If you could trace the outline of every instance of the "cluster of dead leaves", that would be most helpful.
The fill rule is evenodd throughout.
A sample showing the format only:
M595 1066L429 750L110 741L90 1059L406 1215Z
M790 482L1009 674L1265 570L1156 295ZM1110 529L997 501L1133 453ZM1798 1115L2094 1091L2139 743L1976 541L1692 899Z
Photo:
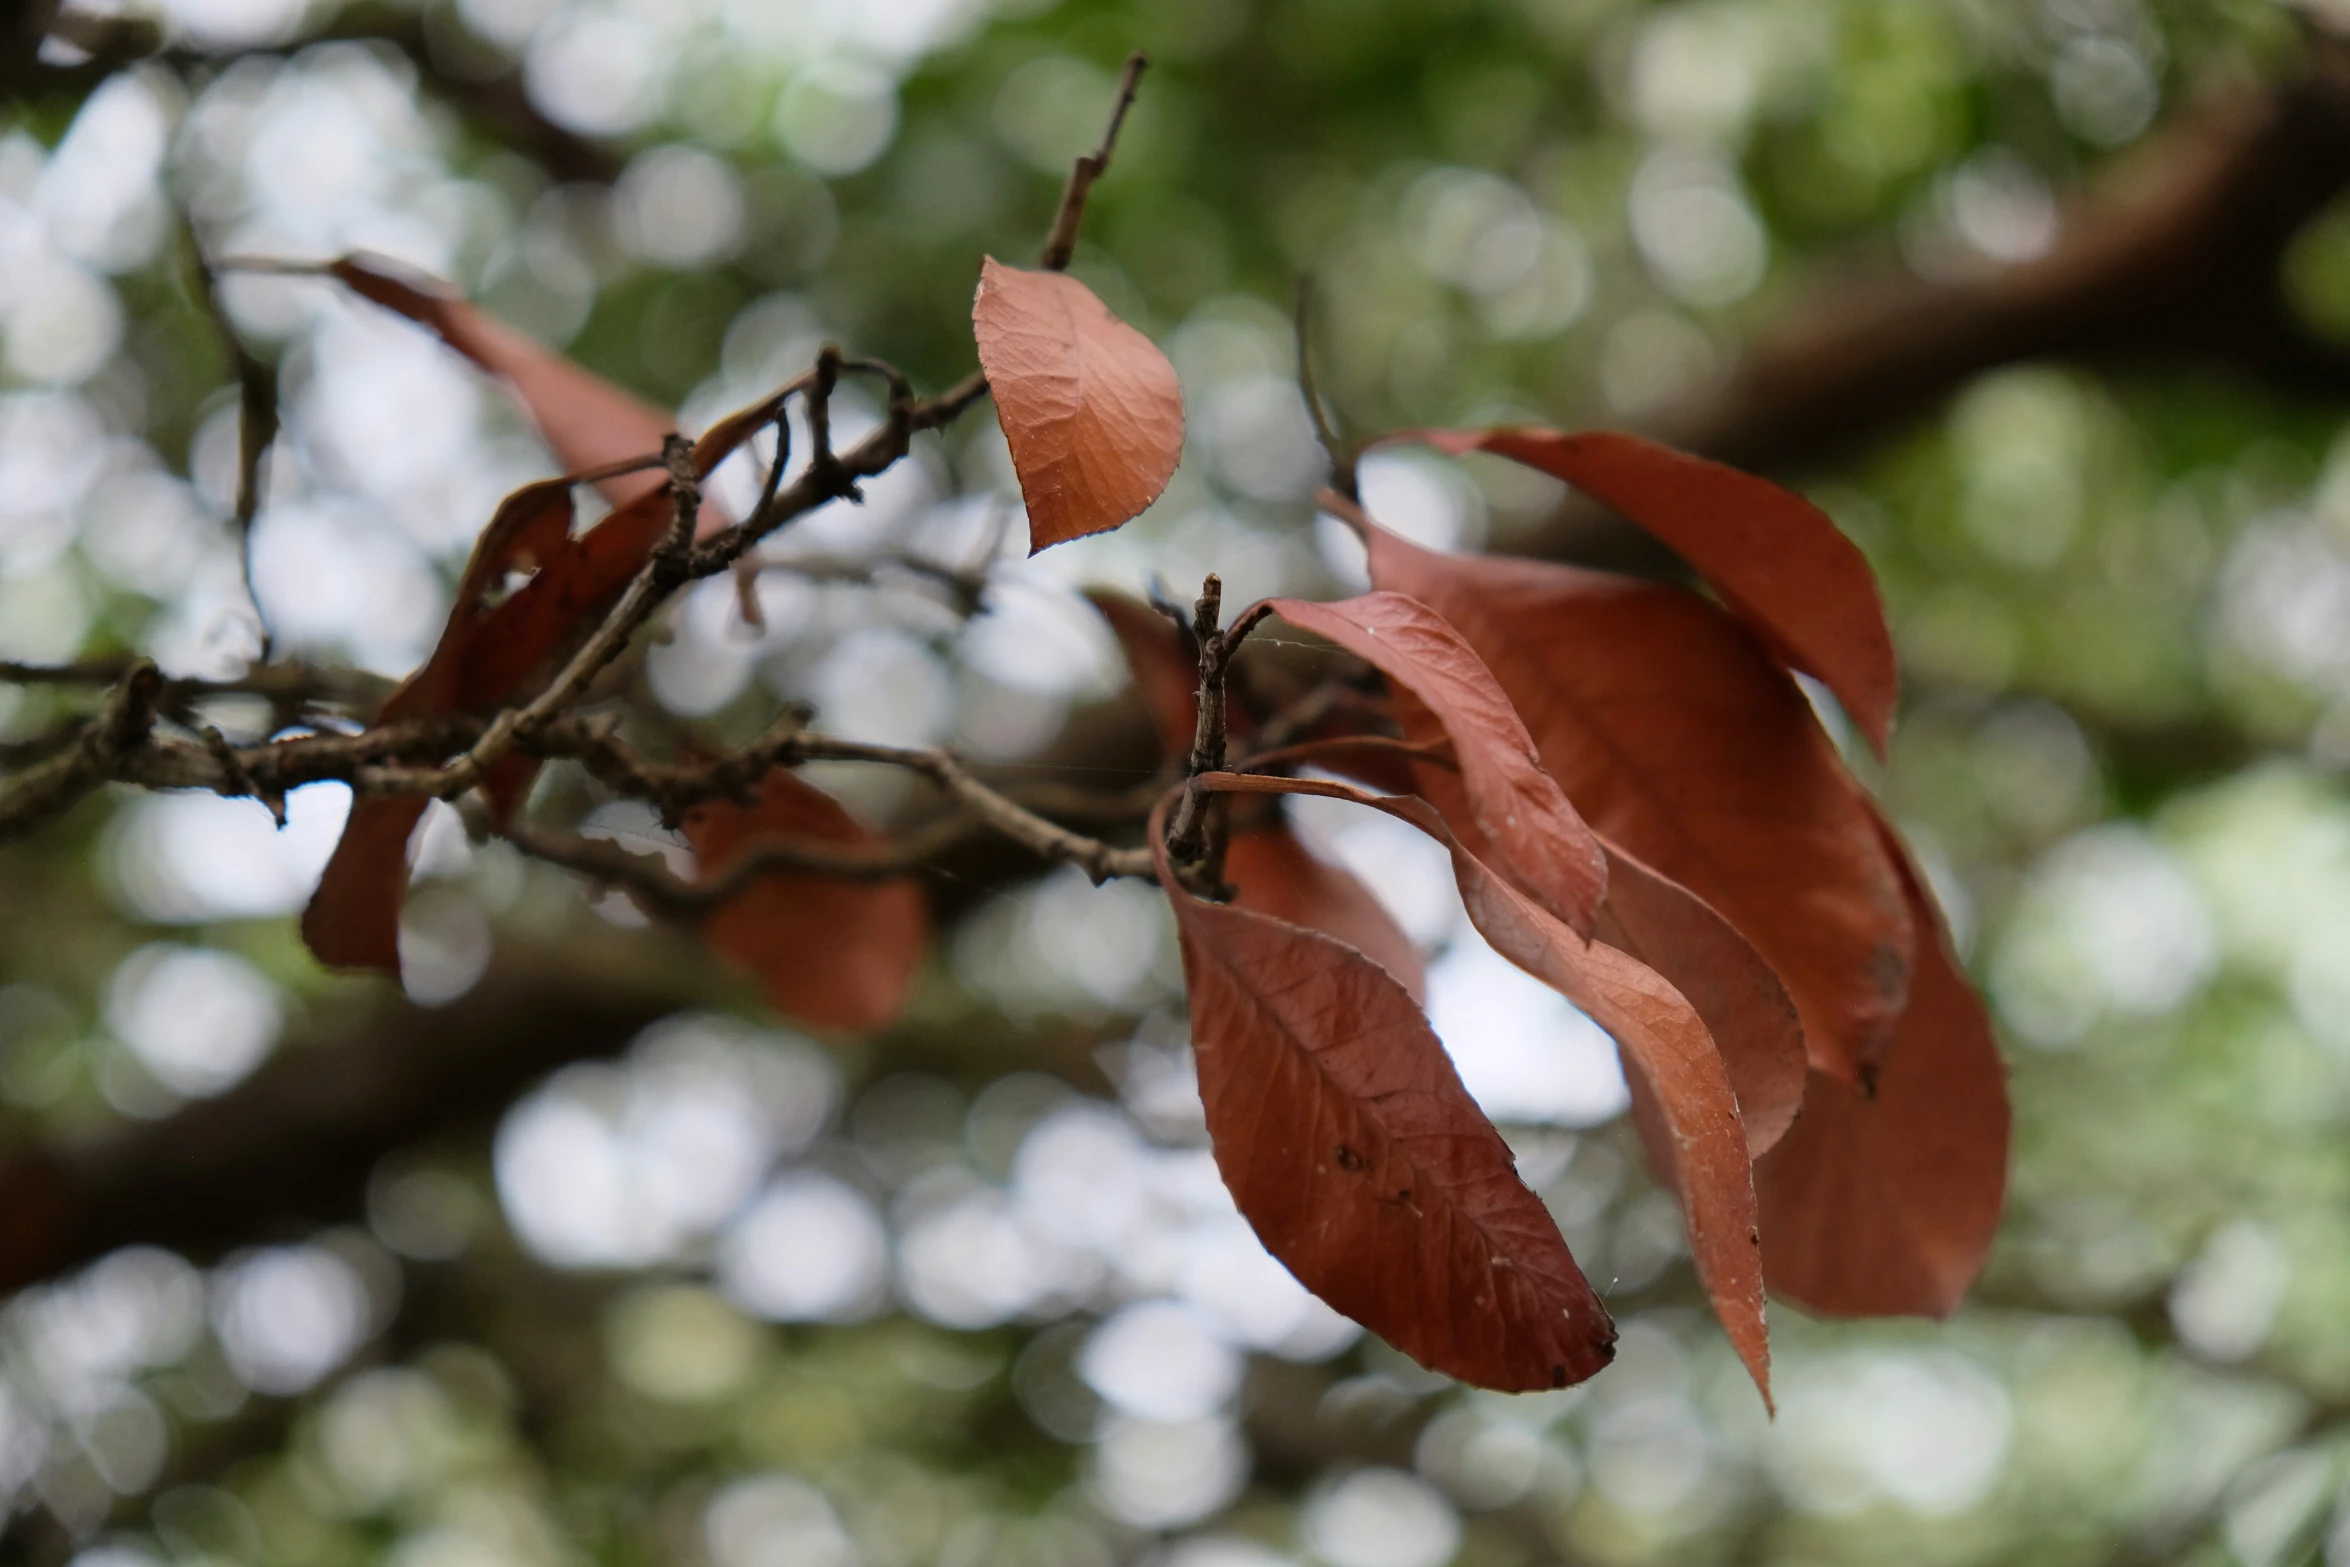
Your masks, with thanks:
M1816 507L1763 481L1623 435L1519 428L1400 435L1454 454L1480 450L1541 469L1620 511L1680 554L1713 595L1556 565L1427 552L1327 496L1366 541L1374 591L1340 603L1273 600L1270 612L1376 669L1384 690L1340 727L1409 743L1325 756L1339 778L1212 772L1189 786L1230 795L1331 795L1409 822L1448 851L1470 920L1497 950L1591 1015L1616 1039L1651 1162L1682 1199L1697 1271L1732 1341L1768 1398L1765 1288L1825 1313L1948 1313L1979 1269L2003 1202L2009 1110L1993 1038L1912 859L1824 732L1793 673L1816 677L1881 751L1898 690L1891 643L1866 562ZM1220 864L1236 895L1218 903L1187 891L1163 832L1169 797L1150 831L1182 944L1200 1083L1219 1169L1264 1244L1317 1294L1429 1366L1495 1389L1556 1387L1588 1377L1610 1358L1610 1318L1421 1014L1421 957L1368 889L1298 841L1271 800L1241 813ZM563 462L603 484L614 511L575 537L568 482L526 487L486 529L439 647L380 716L492 711L526 697L615 600L661 536L669 513L659 474L608 467L656 450L671 420L443 294L348 260L332 269L348 286L426 326L516 390ZM1165 358L1076 279L987 262L975 305L976 340L1027 505L1033 550L1119 526L1163 492L1183 446L1181 391ZM897 1014L929 941L924 902L911 880L854 882L778 870L706 920L707 939L760 976L780 1010L829 1027L875 1028ZM314 952L329 962L392 971L416 800L361 799L303 925ZM811 784L778 769L752 799L703 807L683 822L707 878L771 838L861 844L870 834ZM1199 664L1186 635L1145 606L1098 594L1179 763L1192 739ZM720 424L694 448L706 473L775 414L768 404ZM495 808L513 809L534 771L511 760L490 781ZM530 579L493 603L489 591L521 569Z

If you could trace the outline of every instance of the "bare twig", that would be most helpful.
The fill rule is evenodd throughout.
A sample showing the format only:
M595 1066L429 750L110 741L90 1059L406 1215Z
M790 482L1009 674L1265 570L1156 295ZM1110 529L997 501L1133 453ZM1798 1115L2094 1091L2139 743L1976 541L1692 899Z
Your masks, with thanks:
M1147 848L1119 849L1064 828L1031 811L978 779L949 750L899 748L804 734L794 749L799 760L863 761L903 767L921 774L949 794L994 832L1025 846L1043 858L1076 864L1097 882L1120 876L1156 879L1151 856Z
M321 668L295 661L251 665L239 675L223 678L167 677L158 708L167 713L207 696L248 695L265 698L275 705L298 710L316 705L371 712L392 692L393 682L360 670ZM119 683L139 660L126 657L100 657L62 665L44 665L0 661L0 684L105 687Z
M1102 142L1094 152L1076 158L1040 260L1040 266L1047 271L1064 271L1071 261L1090 189L1107 169L1125 117L1135 99L1139 81L1149 61L1139 51L1129 56L1121 77L1118 94Z
M1221 579L1212 573L1206 576L1192 616L1191 632L1199 651L1200 682L1194 742L1186 764L1189 777L1223 770L1228 740L1226 676L1232 644L1221 627ZM1187 864L1209 859L1211 800L1195 788L1187 788L1170 829L1169 847L1175 861Z
M115 776L124 758L145 744L153 726L164 683L157 666L142 659L131 666L121 682L112 689L101 712L87 723L70 749L21 774L0 791L0 840L16 837L64 811Z
M619 842L513 823L500 834L527 855L580 873L601 884L626 890L649 914L688 920L714 912L762 877L779 872L793 872L843 880L886 880L911 874L981 830L976 819L960 816L939 821L901 841L863 849L830 843L775 837L754 839L727 861L722 873L704 880L688 880L671 872L658 854L631 850Z
M761 572L775 571L811 582L877 587L885 575L897 573L930 582L945 590L960 615L976 615L989 583L985 571L951 565L911 551L891 550L863 559L816 556L747 556L736 563L738 572L747 571L753 582Z
M46 760L71 747L79 737L84 727L84 719L71 718L56 723L38 733L18 740L0 741L0 769L24 768Z
M246 346L219 297L217 277L198 235L183 213L180 225L192 280L192 292L230 358L240 392L239 465L235 517L244 585L256 624L261 661L269 661L274 645L272 631L258 598L253 576L252 535L261 501L266 458L279 430L278 378L275 366L261 361Z
M1329 468L1329 486L1359 505L1358 448L1346 441L1336 426L1333 411L1326 408L1318 390L1311 357L1312 282L1310 276L1301 274L1297 281L1295 301L1295 329L1298 389L1309 413L1316 436L1325 453Z

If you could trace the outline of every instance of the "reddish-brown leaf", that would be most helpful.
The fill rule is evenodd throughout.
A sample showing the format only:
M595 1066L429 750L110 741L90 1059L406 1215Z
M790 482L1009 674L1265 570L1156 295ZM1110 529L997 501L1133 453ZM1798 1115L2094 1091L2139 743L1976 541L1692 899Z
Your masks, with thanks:
M1184 892L1166 864L1160 819L1150 831L1180 935L1201 1093L1216 1161L1234 1200L1268 1250L1314 1293L1429 1368L1480 1386L1515 1392L1582 1382L1611 1359L1614 1329L1540 1200L1518 1178L1509 1148L1474 1103L1411 997L1381 967L1334 939L1240 908L1207 904Z
M1579 933L1590 933L1605 891L1607 866L1598 842L1538 756L1526 725L1476 650L1436 609L1402 592L1378 591L1332 604L1285 598L1268 601L1273 612L1361 657L1413 694L1440 722L1458 757L1461 781L1483 851L1524 889Z
M1312 853L1285 822L1233 833L1227 844L1224 875L1238 891L1237 906L1332 936L1378 963L1418 1001L1425 1000L1425 965L1420 951L1373 892L1349 871Z
M1868 798L1844 768L1801 693L1736 620L1682 589L1532 561L1432 554L1364 521L1374 580L1433 604L1484 659L1538 743L1542 759L1599 833L1700 897L1732 923L1775 971L1798 1008L1811 1067L1851 1082L1882 1047L1905 998L1914 935L1898 872L1875 828Z
M652 490L615 509L585 535L569 537L569 481L553 480L526 486L502 504L477 547L439 645L375 715L378 723L463 711L494 712L528 684L548 678L559 659L621 593L674 519L667 488ZM323 964L398 974L397 929L406 883L404 846L421 813L403 798L359 798L301 924L306 942ZM772 416L772 401L739 412L713 427L694 445L694 470L705 476ZM536 761L518 756L504 760L484 784L501 815L519 805L536 773ZM485 610L482 595L528 557L539 568L529 581Z
M1138 689L1160 734L1163 760L1178 764L1188 757L1196 735L1199 666L1196 650L1170 620L1151 605L1129 595L1106 589L1091 589L1085 595L1107 621L1126 658Z
M1888 826L1886 840L1900 858L1922 938L1908 1004L1869 1089L1815 1074L1796 1126L1757 1166L1766 1277L1774 1290L1814 1311L1835 1315L1946 1315L1955 1310L1983 1264L2004 1203L2010 1130L2005 1074L1985 1010L1952 951L1930 894Z
M1822 680L1882 755L1898 697L1898 671L1876 584L1863 555L1821 510L1800 496L1755 476L1622 433L1602 431L1568 434L1540 427L1518 426L1481 430L1420 430L1399 437L1421 440L1451 454L1482 450L1537 468L1593 496L1648 531L1681 555L1760 636L1782 662Z
M760 876L703 921L711 946L757 977L778 1011L813 1026L866 1032L889 1025L901 1014L929 947L929 912L919 884L912 879L856 880L780 870ZM828 795L782 767L769 774L754 805L746 807L718 801L693 808L682 823L706 883L723 876L739 854L776 839L873 848L882 842Z
M351 290L426 327L481 368L508 381L563 467L580 470L659 451L664 436L677 427L674 418L483 312L438 281L415 276L383 258L354 255L335 262L326 270ZM615 475L600 484L615 506L661 487L661 475L657 472Z
M1782 1139L1800 1111L1805 1089L1806 1061L1799 1015L1782 982L1752 945L1702 898L1609 843L1609 891L1597 931L1601 938L1657 971L1698 1011L1722 1056L1737 1100L1750 1155L1758 1156Z
M299 924L303 940L321 965L397 975L400 971L398 933L408 875L408 845L429 804L416 796L355 797L342 834Z
M1496 951L1570 1000L1615 1038L1629 1068L1644 1077L1650 1102L1660 1113L1670 1177L1686 1213L1694 1263L1730 1339L1768 1402L1768 1346L1753 1169L1738 1103L1723 1059L1697 1009L1663 977L1631 955L1575 934L1463 845L1436 808L1421 798L1376 796L1344 783L1220 774L1203 779L1208 787L1249 792L1308 793L1353 801L1410 822L1447 847L1470 920Z
M1799 1110L1807 1071L1800 1016L1777 974L1737 929L1695 894L1602 837L1608 864L1608 889L1595 934L1657 970L1694 1005L1723 1056L1748 1136L1750 1154L1758 1155L1782 1137ZM1409 773L1400 790L1417 793L1433 807L1456 836L1474 836L1466 794L1456 773L1440 765L1405 764ZM1410 692L1398 690L1390 702L1406 738L1424 743L1442 735L1441 724ZM1398 792L1386 768L1365 768L1360 758L1340 754L1326 765L1384 793Z
M973 306L978 355L989 384L1028 510L1032 554L1052 545L1117 527L1138 514L1163 492L1177 465L1184 445L1181 388L1172 366L1148 338L1116 317L1084 284L1064 274L1006 267L988 258Z

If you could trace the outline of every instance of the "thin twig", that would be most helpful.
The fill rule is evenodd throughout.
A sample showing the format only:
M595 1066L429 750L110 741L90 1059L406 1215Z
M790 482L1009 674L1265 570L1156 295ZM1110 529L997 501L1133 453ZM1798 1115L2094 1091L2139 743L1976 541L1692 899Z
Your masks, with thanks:
M1049 271L1064 271L1071 261L1090 190L1107 169L1124 120L1136 96L1139 82L1149 60L1139 51L1127 59L1103 141L1094 152L1076 158L1040 260L1040 267Z
M251 695L298 708L317 704L365 711L378 707L394 688L394 682L360 670L321 668L294 661L251 665L238 675L223 678L167 677L160 708L165 711L208 696ZM129 657L99 657L56 666L0 661L0 685L106 687L119 683L139 660Z
M155 698L148 696L136 743L96 745L85 735L70 752L21 777L0 802L0 833L14 832L43 815L60 779L95 784L115 778L153 788L197 788L273 801L301 783L347 780L357 792L457 799L480 785L493 765L513 754L574 758L618 789L656 802L669 819L703 798L742 798L769 767L822 758L889 763L921 773L957 799L982 824L1046 857L1078 864L1095 877L1150 874L1149 856L1068 831L977 778L946 751L903 751L806 736L795 712L750 747L710 764L658 764L619 741L615 722L567 715L659 606L689 582L728 570L759 542L795 518L837 499L860 499L858 483L901 460L916 433L942 426L988 391L976 373L934 399L916 399L904 374L879 360L849 359L827 344L810 375L740 416L779 419L788 396L804 391L813 452L796 480L783 482L788 449L783 440L754 514L695 544L701 493L690 445L674 435L664 445L676 522L556 677L525 705L486 715L457 715L343 735L308 735L239 748L213 731L197 743L146 744ZM879 376L890 389L885 422L844 452L832 448L829 399L843 372ZM1088 186L1105 168L1144 63L1130 60L1102 147L1081 163L1055 227L1056 242L1072 239ZM318 264L238 259L219 266L294 275L318 274ZM0 676L68 684L68 671L0 667ZM181 695L261 688L262 681L174 685ZM138 689L165 690L151 665L139 665ZM281 710L289 698L272 686Z
M1358 505L1360 501L1357 450L1340 434L1333 411L1326 408L1317 386L1312 360L1310 328L1314 295L1310 275L1301 274L1297 281L1295 301L1295 329L1298 388L1328 462L1330 487Z
M950 565L911 551L891 549L867 559L800 556L747 556L736 563L738 571L746 570L754 581L761 572L774 571L812 582L856 586L880 586L880 577L893 571L930 582L946 590L958 612L966 617L977 613L990 581L984 571Z
M259 601L253 574L252 536L261 502L266 458L279 430L278 380L275 367L260 360L246 346L220 299L216 273L191 222L182 214L181 231L193 280L192 290L232 362L240 390L239 469L235 516L244 584L258 631L260 660L269 661L274 645L272 630Z
M599 882L628 890L650 913L672 918L694 918L715 911L764 876L784 871L850 881L885 880L908 875L975 834L980 824L970 817L958 817L938 822L901 841L862 849L830 843L775 837L753 839L729 859L721 873L706 880L687 880L670 871L658 854L635 852L617 841L511 823L500 834L527 855L582 873Z
M795 749L800 760L862 761L903 767L921 774L951 795L994 831L1046 858L1076 864L1097 883L1118 876L1155 877L1148 849L1119 849L1064 828L1023 807L975 777L949 750L899 748L804 734Z

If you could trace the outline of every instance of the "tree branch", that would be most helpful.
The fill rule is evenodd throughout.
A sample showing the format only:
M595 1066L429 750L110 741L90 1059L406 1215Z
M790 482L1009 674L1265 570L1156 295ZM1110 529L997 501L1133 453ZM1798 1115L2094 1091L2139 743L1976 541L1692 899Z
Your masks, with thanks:
M2212 367L2300 395L2350 401L2350 352L2317 339L2297 320L2281 286L2282 257L2296 234L2350 184L2350 44L2312 28L2303 69L2266 89L2229 93L2188 116L2067 203L2058 243L2045 255L1960 284L1926 280L1901 267L1829 261L1782 324L1748 346L1727 381L1654 421L1652 433L1680 447L1746 468L1784 476L1820 468L1928 414L1974 377L2005 364L2054 359L2119 370ZM1575 501L1514 547L1523 553L1667 575L1677 569L1666 552L1595 506Z
M1147 56L1137 51L1127 59L1107 127L1098 149L1075 160L1038 265L1046 271L1065 271L1071 261L1091 187L1108 168L1123 122L1136 97L1140 79L1148 64Z
M101 712L85 725L70 749L24 772L0 790L0 841L4 841L65 810L115 776L127 758L144 745L153 726L164 682L154 663L142 659L132 665L120 683L112 689Z

